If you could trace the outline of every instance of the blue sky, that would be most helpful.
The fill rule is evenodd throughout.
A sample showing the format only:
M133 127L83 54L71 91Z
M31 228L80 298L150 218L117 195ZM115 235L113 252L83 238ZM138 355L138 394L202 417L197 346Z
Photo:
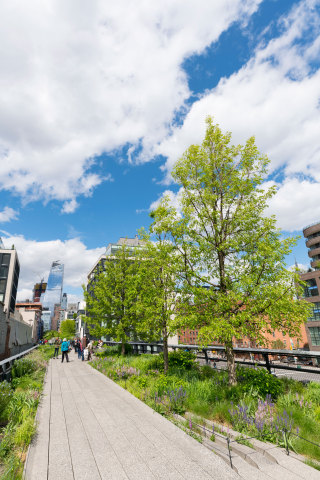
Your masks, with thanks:
M271 162L268 185L276 184L279 192L270 203L270 212L276 215L284 235L299 234L304 226L320 219L320 123L319 110L320 88L320 0L224 0L213 2L209 0L167 0L163 2L119 1L68 2L49 0L42 3L32 0L24 6L13 0L0 6L0 23L2 31L0 89L0 227L5 245L16 244L21 264L19 299L30 297L33 284L48 275L51 262L60 258L65 264L65 290L72 300L79 297L86 274L109 242L115 242L121 236L134 236L138 229L149 224L149 208L165 193L170 193L173 203L177 200L177 187L171 182L170 173L173 163L190 144L202 142L205 116L212 114L223 129L232 131L234 143L242 143L253 134L261 151L268 154ZM287 262L308 265L307 251L302 238Z

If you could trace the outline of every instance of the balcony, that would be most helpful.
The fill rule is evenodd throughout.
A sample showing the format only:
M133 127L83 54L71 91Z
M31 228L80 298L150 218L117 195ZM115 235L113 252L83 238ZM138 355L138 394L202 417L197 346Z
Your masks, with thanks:
M308 226L303 229L303 234L306 238L318 232L320 237L320 222L317 222L313 224Z
M312 250L310 250L308 252L308 256L311 258L315 257L316 255L320 255L320 247ZM320 259L317 260L320 261Z
M314 245L318 243L320 243L320 233L319 231L319 235L315 237L308 240L307 238L305 242L307 247L309 248Z

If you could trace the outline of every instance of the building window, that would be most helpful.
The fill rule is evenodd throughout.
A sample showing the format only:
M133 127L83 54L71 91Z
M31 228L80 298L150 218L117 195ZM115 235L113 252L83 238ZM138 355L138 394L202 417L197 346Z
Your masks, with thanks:
M312 345L316 346L320 346L320 327L309 327L310 336Z
M307 297L318 296L319 294L317 286L316 281L315 279L310 279L306 281L306 285L304 290L305 292L305 297Z
M309 322L314 321L320 321L320 302L314 302L312 305L312 309L310 317L308 317L308 320Z

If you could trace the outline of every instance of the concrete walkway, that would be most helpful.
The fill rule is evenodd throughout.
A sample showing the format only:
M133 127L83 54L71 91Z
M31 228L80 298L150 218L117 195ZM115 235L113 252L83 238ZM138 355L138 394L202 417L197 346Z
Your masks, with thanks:
M119 386L84 362L79 361L72 351L70 363L63 363L59 360L51 360L46 378L43 398L37 413L38 433L30 447L25 468L25 480L57 480L62 479L89 480L108 479L121 480L128 479L137 480L170 479L179 480L212 479L235 480L240 478L223 460Z

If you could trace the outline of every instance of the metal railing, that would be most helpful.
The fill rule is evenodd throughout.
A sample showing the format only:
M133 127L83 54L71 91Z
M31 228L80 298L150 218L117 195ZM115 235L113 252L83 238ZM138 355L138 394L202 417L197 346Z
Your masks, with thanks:
M278 375L292 376L292 378L305 382L313 380L320 381L320 352L303 350L283 350L259 348L252 348L234 347L235 357L235 363L241 365L252 368L265 368L269 373L274 374L279 371ZM204 360L206 364L218 369L225 369L227 361L224 346L214 346L202 347L198 345L176 345L168 344L170 350L177 350L194 351L200 361ZM147 353L156 354L163 351L163 343L128 342L131 346L134 354L143 354ZM119 345L119 342L107 341L103 343L110 346Z
M232 459L232 450L231 443L235 443L239 444L243 443L246 445L243 440L247 442L251 440L260 440L264 441L265 437L269 443L270 441L270 432L265 434L261 433L258 435L249 435L238 432L233 431L233 435L230 435L229 431L226 427L225 434L219 433L213 423L213 427L211 430L207 427L205 419L202 425L196 422L189 420L189 430L192 431L194 425L196 426L199 432L203 437L207 438L207 433L209 436L209 440L211 436L218 436L222 440L226 442L226 447L229 460L231 468L233 468ZM295 452L293 447L289 445L289 437L292 435L317 447L320 449L320 445L299 435L299 434L285 428L273 433L277 433L281 432L283 436L283 442L275 442L277 446L284 448L287 455L289 456L291 448ZM237 434L236 438L234 438L234 434ZM253 445L253 450L256 450Z
M6 380L9 381L11 380L11 370L15 360L17 360L21 358L29 353L38 347L38 345L35 346L17 354L0 361L0 381Z

